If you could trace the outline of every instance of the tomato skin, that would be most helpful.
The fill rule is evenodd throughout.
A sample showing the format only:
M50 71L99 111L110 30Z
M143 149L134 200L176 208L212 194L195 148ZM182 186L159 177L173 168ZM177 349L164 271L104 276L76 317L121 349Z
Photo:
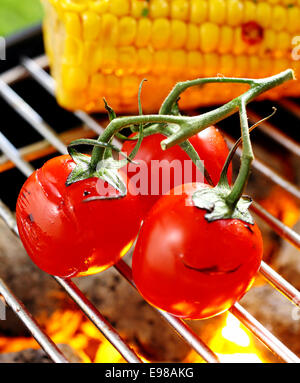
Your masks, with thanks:
M178 183L174 173L170 178L170 183L167 188L167 192L176 186L183 183L196 182L200 180L202 183L203 176L193 163L192 167L193 171L191 175L184 171L184 161L191 161L188 155L177 145L164 151L161 148L161 141L167 137L160 134L156 134L144 138L141 146L135 158L135 162L144 161L148 169L147 190L150 192L145 195L141 195L145 212L147 213L150 209L164 193L161 186L158 195L151 193L154 178L159 180L159 185L167 185L163 178L162 172L158 174L156 170L150 171L151 167L151 161L155 160L158 161L166 160L170 163L175 160L181 161L181 167L179 177L182 181ZM229 152L227 145L221 133L215 127L211 126L188 139L199 155L205 166L214 184L218 183L222 169ZM127 165L127 175L131 180L140 170L139 166L132 163ZM132 151L137 141L127 141L123 144L122 151L128 154ZM228 173L228 178L230 184L232 180L232 167L230 166ZM197 174L201 177L197 179Z
M193 206L192 196L195 191L195 184L186 184L182 195L176 195L176 189L168 196L164 196L156 203L147 216L144 222L139 235L133 256L133 277L137 287L143 297L151 304L176 316L188 319L204 319L220 314L228 309L245 294L250 287L260 266L263 249L261 233L256 224L248 225L238 219L220 220L209 223L205 218L206 211ZM203 184L196 184L196 188L209 187Z
M141 220L141 208L139 197L128 193L124 198L108 200L95 200L88 202L83 202L86 198L99 197L99 185L104 187L104 181L97 178L92 178L75 183L67 187L65 183L75 164L69 155L55 157L49 161L40 169L36 171L27 179L20 192L17 203L16 212L17 223L21 239L26 250L34 263L43 270L51 274L62 277L74 277L93 274L106 269L118 261L126 252L134 241L139 229ZM108 187L109 195L118 193L114 188ZM127 176L123 175L125 181Z

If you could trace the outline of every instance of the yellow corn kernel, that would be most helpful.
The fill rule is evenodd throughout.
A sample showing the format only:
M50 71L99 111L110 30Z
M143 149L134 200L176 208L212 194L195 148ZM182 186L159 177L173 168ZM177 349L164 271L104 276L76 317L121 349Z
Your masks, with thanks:
M238 0L228 0L227 5L227 21L230 26L235 26L239 25L242 21L243 17L243 3Z
M119 22L119 45L124 46L133 44L136 34L137 24L136 20L132 17L127 16L122 18L121 18Z
M101 69L104 74L109 74L113 73L116 68L117 70L117 66L118 52L116 48L108 45L103 48L102 67Z
M110 8L110 12L117 16L125 16L129 14L130 8L130 4L129 0L110 0L109 3Z
M121 76L122 75L126 75L130 73L133 73L136 67L136 63L137 59L136 54L136 49L132 46L127 46L125 47L120 47L118 50L118 69L116 70L116 74Z
M272 14L271 6L267 3L263 2L258 4L257 7L256 19L255 19L258 24L265 28L269 26L271 22L271 18Z
M79 1L79 2L76 0L62 0L59 2L57 2L62 9L65 10L81 13L87 10L88 5L87 1Z
M224 23L226 16L226 5L224 0L209 0L209 20L214 23L220 24Z
M239 27L234 29L234 43L232 49L233 53L236 55L240 55L246 51L247 51L247 46L245 42L244 42L242 38L242 34L241 27Z
M287 10L281 6L277 5L273 8L272 17L272 26L276 31L280 31L281 30L287 25Z
M78 14L69 12L66 12L64 15L64 20L66 32L67 35L70 35L77 38L81 38L82 34L82 31L80 19Z
M189 1L185 0L172 0L171 3L171 18L173 19L184 20L184 21L188 19L189 13Z
M187 57L186 52L183 50L172 50L169 57L170 63L169 71L175 75L176 76L178 76L185 72Z
M221 27L220 28L220 39L218 49L219 53L223 54L226 53L230 52L232 50L234 38L234 32L233 28L225 25Z
M106 85L105 89L107 93L107 95L115 96L119 94L121 85L121 80L118 76L114 75L107 75L105 79L105 85Z
M177 49L182 47L185 45L187 37L187 26L185 22L178 20L172 20L171 23L170 45L171 48Z
M139 81L138 77L134 75L129 75L131 76L126 76L121 78L121 89L122 99L125 100L127 99L125 98L135 97L137 94L137 90L139 86Z
M245 1L244 6L244 12L243 21L244 23L255 20L256 18L256 4L252 1Z
M236 66L235 70L238 77L244 77L248 74L249 68L249 57L244 55L237 55L236 58L235 63L236 61Z
M206 53L208 54L204 54L204 70L205 76L209 77L213 77L217 75L219 71L219 55L218 55L214 53Z
M135 18L139 18L143 15L143 11L146 9L148 9L148 6L149 2L145 0L146 1L140 0L132 0L131 9L131 13Z
M194 24L188 24L187 29L187 39L186 48L189 50L194 50L198 48L199 46L199 42L200 38L199 33L199 28Z
M112 45L116 45L118 40L118 20L116 16L109 14L104 14L102 17L101 32L102 40L105 44Z
M63 65L62 74L63 81L63 85L67 90L72 91L80 91L85 89L88 83L88 77L86 73L82 68L78 67Z
M159 76L166 71L169 66L169 51L167 50L160 50L155 52L154 51L153 60L153 66L152 70L154 74Z
M103 14L109 10L109 4L110 0L95 0L89 2L89 8L90 10L98 13L99 14Z
M200 24L207 20L208 16L208 4L206 0L191 0L190 3L190 21L193 23Z
M233 55L229 54L224 54L221 56L220 65L220 70L221 74L225 76L229 76L233 73L235 65L235 61Z
M137 47L146 47L151 38L152 29L152 25L151 21L147 18L143 18L138 21L137 28L136 40L135 43Z
M200 26L200 43L202 51L206 53L212 52L216 50L218 46L218 44L220 40L220 28L215 24L208 22L206 22Z
M95 73L91 78L90 87L90 91L93 98L97 98L99 94L106 86L105 82L105 77L104 75L100 73Z
M91 68L90 69L91 73L94 73L101 69L102 65L102 59L103 55L101 46L96 46L94 50L93 51L92 57L90 65Z
M276 48L276 34L274 30L270 29L266 29L264 33L264 39L263 44L264 48L268 51L272 51L273 50Z
M168 1L164 0L152 0L149 4L149 14L151 18L159 18L168 17L169 15L169 5Z
M300 12L299 7L294 7L296 6L289 8L287 11L287 28L289 32L294 33L300 31L300 21L299 23L300 17Z
M165 47L168 44L171 30L170 21L167 19L163 18L159 18L154 20L152 30L152 44L155 49L161 49Z
M152 63L153 55L150 51L149 49L142 48L138 50L137 57L137 74L145 74L149 73L151 68L152 68Z
M202 54L198 51L192 51L187 54L187 64L188 70L191 75L191 76L195 77L199 75L201 68L203 68L203 58Z
M279 58L275 60L274 65L274 69L275 73L278 73L284 70L289 67L289 63L288 59L284 58Z
M84 40L96 40L98 37L100 33L101 27L101 20L100 16L93 12L88 11L83 13L82 17L83 23L83 36Z
M256 77L260 76L259 75L260 68L262 67L262 64L260 60L257 56L253 55L254 56L250 56L248 65L249 65L250 72L251 76ZM264 76L265 75L261 76L264 77Z
M291 48L291 44L292 38L290 34L284 31L282 31L278 33L277 42L278 46L277 47L278 50L282 51L282 53L283 55L287 53L288 53Z
M65 40L63 59L63 63L74 66L80 65L82 63L83 53L83 49L82 40L79 40L71 36L67 36Z

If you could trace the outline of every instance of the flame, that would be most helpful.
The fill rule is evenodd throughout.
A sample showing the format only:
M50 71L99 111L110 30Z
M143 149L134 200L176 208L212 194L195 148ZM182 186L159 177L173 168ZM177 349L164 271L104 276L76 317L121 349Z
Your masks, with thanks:
M299 219L300 215L300 209L296 199L292 196L285 190L278 186L274 186L267 198L259 202L266 210L285 224L290 227L294 226Z
M263 359L254 343L253 335L228 311L225 315L225 319L223 325L216 332L208 343L208 346L216 353L221 363L262 363ZM192 351L187 358L186 362L203 363L203 359L199 355Z
M125 361L119 353L99 331L80 311L68 310L57 310L46 322L44 330L53 340L57 344L67 344L72 347L84 363L124 363ZM221 362L263 362L257 349L254 344L253 336L229 311L225 316L223 325L218 328L211 339L208 343L209 347L217 354ZM40 347L33 338L19 337L13 338L0 336L0 353L4 353L17 352L28 348L37 349ZM193 350L183 362L203 363L203 359ZM143 362L149 363L148 360L140 356Z

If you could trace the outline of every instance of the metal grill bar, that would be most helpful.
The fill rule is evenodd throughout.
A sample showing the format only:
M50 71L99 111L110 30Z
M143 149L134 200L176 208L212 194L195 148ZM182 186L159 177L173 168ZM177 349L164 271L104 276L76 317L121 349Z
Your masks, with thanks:
M193 349L197 351L198 354L202 356L205 361L212 363L219 363L219 360L215 353L192 331L190 327L185 324L184 321L169 314L161 310L157 309L156 310L175 330ZM130 267L122 260L121 260L114 266L126 280L136 289L136 287L132 277L132 271Z
M4 82L0 79L0 93L2 96L13 109L22 117L39 133L53 145L59 152L63 154L67 154L66 148L64 144L58 137L54 131L40 116L37 112L33 109L15 92Z
M46 353L54 362L59 363L68 363L68 361L52 340L42 331L37 323L21 302L16 298L3 281L4 280L0 279L0 293L3 297L7 304L15 313L21 320L25 325L30 332Z
M280 101L279 104L280 105L287 109L287 110L293 114L299 119L300 119L300 106L293 101L292 101L288 99L284 99Z
M267 135L276 142L287 149L289 151L297 156L300 156L300 145L277 128L269 122L265 121L265 122L261 123L258 127L263 133ZM250 119L253 123L256 123L261 120L261 117L256 113L250 109L249 111L248 109L248 115ZM299 119L300 117L300 112L299 114Z
M120 353L124 358L126 360L131 363L142 363L141 359L137 356L133 350L126 344L117 332L103 316L99 312L84 295L76 285L72 281L68 280L64 280L56 277L56 281L62 286L69 295L77 304L81 309L89 318L94 324L98 329L110 342Z
M268 347L280 356L284 360L290 362L299 362L299 359L285 346L245 310L237 304L232 309L233 314L237 316L239 320L243 323ZM183 322L163 312L160 312L164 317L187 342L205 359L212 362L217 362L215 354L199 339L197 335L192 333L191 329ZM267 279L290 299L294 300L299 297L299 292L295 289L286 281L270 268L266 267L262 263L262 268ZM87 309L91 303L87 300L81 292L76 290L72 283L63 286L66 290L70 290L70 295L79 305L91 320L94 314L93 309L89 313ZM122 261L117 266L118 270L130 283L134 285L131 276L131 269ZM12 229L16 232L16 225L13 218L8 218L8 210L3 208L0 203L0 214ZM22 169L15 160L19 153L16 149L4 154L6 154L18 167L22 172ZM51 78L46 72L42 71L38 65L37 66L40 72ZM58 282L64 285L65 281L57 279ZM99 321L99 326L101 331L102 325ZM35 63L31 59L29 64ZM28 61L24 64L28 66ZM83 116L89 116L84 113ZM92 121L97 124L95 120ZM42 85L44 84L39 81Z
M248 329L252 332L272 351L276 354L280 356L283 360L289 363L299 363L300 359L292 352L281 342L250 314L239 304L235 304L230 310L232 314L236 316Z

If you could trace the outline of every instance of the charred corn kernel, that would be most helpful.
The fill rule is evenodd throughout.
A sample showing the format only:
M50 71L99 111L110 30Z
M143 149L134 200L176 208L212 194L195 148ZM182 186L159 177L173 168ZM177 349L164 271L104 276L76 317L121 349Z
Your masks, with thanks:
M199 48L199 41L200 37L199 32L199 28L194 24L189 24L187 27L187 37L186 48L189 50L194 50Z
M276 30L278 31L283 29L287 24L287 10L281 6L277 5L273 8L272 17L272 27Z
M209 20L214 23L220 24L224 23L226 16L226 5L225 0L209 0Z
M124 16L129 14L130 8L130 1L128 0L110 0L109 2L110 12L116 15L117 16Z
M243 16L243 4L241 1L237 0L227 0L227 20L228 24L232 26L236 26L240 24L242 22Z
M174 20L172 21L171 21L170 42L170 47L176 49L183 47L185 45L187 38L187 26L185 22L178 20Z
M215 24L208 22L204 23L200 26L200 43L202 51L206 53L215 51L217 49L219 41L220 33L220 28Z
M191 0L190 3L190 22L200 24L206 20L207 20L208 14L208 2L205 0Z
M300 0L43 0L46 14L44 25L45 46L48 55L52 74L56 80L58 101L69 109L82 109L88 111L103 111L102 97L107 97L110 104L119 112L137 112L137 102L138 86L143 77L148 79L147 90L143 94L143 107L145 112L156 112L167 93L173 86L175 82L197 77L215 75L264 77L289 67L296 68L300 78L300 65L291 57L296 47L291 43L294 36L300 35ZM199 106L208 103L221 103L238 94L242 87L226 84L220 92L218 85L211 85L204 90L196 88L183 95L181 101L183 107ZM271 95L300 95L300 80L288 84Z
M151 38L152 29L152 25L151 21L147 18L143 18L138 21L136 39L136 46L139 47L143 47L147 46Z
M189 1L187 0L171 0L171 18L173 19L184 20L184 21L188 19L189 11Z
M257 5L252 1L245 1L244 6L244 10L243 21L244 23L255 20L256 18L256 9Z
M64 20L66 32L69 35L74 36L72 37L82 38L82 29L79 15L75 13L67 12L66 12L64 16Z
M123 17L119 22L119 45L124 46L130 45L134 43L135 38L136 34L137 24L136 20L132 17Z
M263 2L265 3L259 3L257 6L256 14L256 18L253 20L256 20L258 24L265 28L269 26L271 22L272 12L271 6L267 3Z
M171 31L170 21L167 19L161 18L159 18L154 20L153 24L152 33L152 44L155 49L161 49L165 47L168 44Z
M82 17L83 23L83 39L86 40L96 40L98 37L100 33L101 27L101 17L94 12L88 11L83 13Z
M234 32L233 28L225 25L225 26L220 27L220 41L218 47L218 51L223 54L231 51L233 46L234 36Z
M151 18L169 17L169 2L165 0L151 0L153 1L149 2L149 14Z

